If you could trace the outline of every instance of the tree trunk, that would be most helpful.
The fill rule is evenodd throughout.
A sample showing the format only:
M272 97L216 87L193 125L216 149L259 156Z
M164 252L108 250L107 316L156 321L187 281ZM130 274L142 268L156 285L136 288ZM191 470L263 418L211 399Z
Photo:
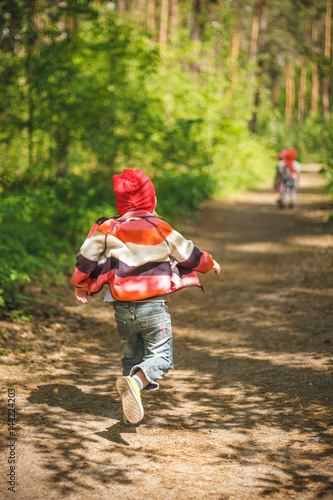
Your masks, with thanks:
M159 36L159 43L164 45L167 43L168 23L169 2L169 0L162 0L161 9L160 31Z
M250 126L250 130L255 134L257 130L257 118L258 108L260 101L260 89L261 85L260 80L262 76L263 70L263 66L264 62L261 56L263 55L264 51L265 42L267 27L268 1L269 0L262 0L261 12L260 21L259 46L258 78L259 82L257 85L256 93L255 94L253 111L252 118Z
M139 16L141 20L141 22L144 17L146 8L146 1L144 0L139 0L138 5L138 16Z
M323 110L324 122L327 123L329 119L329 72L331 45L331 26L332 4L332 0L327 0L326 17L325 42L325 52L324 52L326 60L325 69L325 75L323 81Z
M241 15L241 7L242 6L238 5L236 15L236 24L232 39L231 54L231 76L232 88L236 88L238 81L238 62L240 42L240 37Z
M194 0L194 23L192 31L192 40L196 42L201 40L200 24L201 4L200 0Z
M298 113L297 136L297 142L299 142L301 131L302 125L304 120L305 110L306 87L307 60L304 54L301 59L301 68L300 85L299 92L298 109Z
M34 75L33 67L34 47L36 38L35 29L34 18L36 5L35 1L31 1L27 10L27 34L26 53L25 68L27 83L27 100L28 116L27 120L28 136L28 170L31 171L33 163L33 151L34 129L34 99L33 95L34 89L33 73Z
M124 14L126 11L126 0L118 0L117 4L118 10L118 11L120 14Z
M215 66L218 71L223 71L224 66L222 61L220 55L223 51L223 47L225 39L221 32L221 30L217 30L215 37L214 44L214 52ZM217 7L217 10L220 17L223 18L224 6L224 4L220 2Z
M194 21L191 38L193 42L200 42L201 40L200 20L201 10L201 0L194 0L193 8L194 10ZM190 65L192 72L196 73L200 73L200 64L199 62L195 62ZM195 47L195 51L198 61L199 59L200 54L199 50L199 46Z
M248 101L250 104L250 108L252 108L253 102L254 87L255 71L255 67L254 67L257 55L258 47L259 26L260 20L261 0L256 0L255 2L253 15L252 22L251 37L250 44L250 48L248 60L249 69L247 74L248 86Z
M293 62L290 58L286 67L286 101L285 116L287 136L287 145L289 148L292 144L292 120L293 110L295 103L295 97L294 74L294 69Z
M75 9L77 6L77 0L70 0L69 3L70 11L68 14L67 22L67 26L68 40L70 41L74 41L77 27L77 22L75 14Z
M317 43L318 39L318 21L313 19L312 28L312 56L313 61L312 66L312 81L311 104L311 111L316 115L318 111L319 89L318 63L317 59L318 49Z
M299 145L300 138L301 134L301 131L304 120L305 113L306 95L307 59L306 55L304 53L301 58L301 66L300 85L299 90L298 109L297 132L297 145ZM309 42L310 23L308 21L306 32L304 45L307 47Z
M173 37L176 33L178 24L178 0L171 0L170 9L170 23L171 33Z
M147 21L147 25L149 30L154 31L155 29L155 0L148 0L148 4Z
M255 61L257 53L258 38L259 32L259 22L260 12L261 0L256 0L255 4L253 17L251 34L250 49L248 62L252 65Z

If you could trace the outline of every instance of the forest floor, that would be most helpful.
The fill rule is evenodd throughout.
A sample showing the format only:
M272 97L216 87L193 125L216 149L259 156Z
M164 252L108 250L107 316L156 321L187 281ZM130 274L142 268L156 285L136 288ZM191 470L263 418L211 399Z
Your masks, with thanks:
M217 499L221 500L294 499L333 499L333 337L332 225L327 221L333 207L324 191L325 180L318 174L319 165L304 165L296 208L279 210L271 186L226 200L209 202L202 209L196 222L180 229L201 248L209 251L221 264L221 275L202 275L205 293L193 288L174 295L169 308L173 320L175 368L163 380L159 391L144 394L145 421L139 426L124 425L115 382L121 371L120 344L116 330L113 310L96 295L86 307L75 301L72 286L65 289L66 300L48 298L34 320L26 322L18 318L12 322L0 321L2 347L13 351L1 357L2 439L0 454L0 499L103 500L144 498L154 500ZM13 436L8 425L8 392L15 389L16 418ZM10 471L15 475L15 494L7 490ZM9 456L16 459L15 469L10 470ZM42 290L30 292L42 298Z

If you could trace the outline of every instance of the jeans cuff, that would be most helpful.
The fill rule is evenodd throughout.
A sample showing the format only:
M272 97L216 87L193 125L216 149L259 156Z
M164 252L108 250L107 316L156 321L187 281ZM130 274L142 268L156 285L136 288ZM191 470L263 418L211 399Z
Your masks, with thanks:
M130 372L130 376L132 376L140 369L142 370L145 376L149 383L143 390L149 391L152 390L157 390L159 389L159 385L158 382L154 381L150 378L148 374L148 369L143 365L139 364L132 367L132 368Z

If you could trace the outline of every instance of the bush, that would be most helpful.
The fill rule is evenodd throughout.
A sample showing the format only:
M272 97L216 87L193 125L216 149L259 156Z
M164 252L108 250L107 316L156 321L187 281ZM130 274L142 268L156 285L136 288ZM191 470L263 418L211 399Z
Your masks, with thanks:
M74 248L78 247L81 242L83 234L87 233L95 219L110 209L109 205L94 205L95 191L89 193L88 184L81 179L61 179L52 185L15 187L8 190L4 189L0 195L0 220L1 224L0 255L0 307L12 309L21 305L24 300L23 291L26 284L32 281L41 279L44 270L50 271L54 277L65 271L69 273L75 259ZM90 204L95 207L90 209Z

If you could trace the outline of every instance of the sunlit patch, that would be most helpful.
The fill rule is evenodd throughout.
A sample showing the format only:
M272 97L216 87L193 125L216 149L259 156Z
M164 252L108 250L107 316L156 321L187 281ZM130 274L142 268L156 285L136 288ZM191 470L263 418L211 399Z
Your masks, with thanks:
M266 254L267 253L285 253L287 248L288 252L291 250L289 246L284 244L269 242L258 242L254 243L249 243L237 245L231 244L225 246L226 250L230 251L234 251L249 252Z
M333 238L329 236L325 235L316 235L313 234L309 235L301 235L289 237L289 243L301 246L306 246L315 247L318 252L318 247L323 248L330 248L332 254L333 253L331 248L333 244Z

